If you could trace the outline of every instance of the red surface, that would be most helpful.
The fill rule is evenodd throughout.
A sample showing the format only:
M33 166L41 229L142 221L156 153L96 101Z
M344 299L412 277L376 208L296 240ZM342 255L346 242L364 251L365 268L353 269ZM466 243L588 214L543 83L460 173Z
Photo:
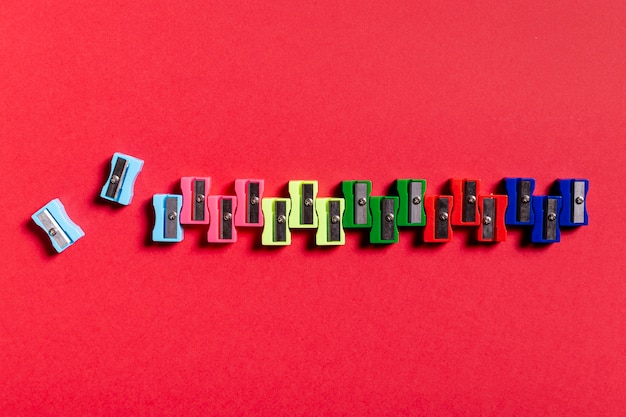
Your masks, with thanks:
M491 1L315 2L251 1L235 6L209 1L67 1L3 0L0 6L0 157L4 247L0 283L0 414L13 416L228 415L287 416L512 415L623 415L626 405L626 290L624 250L626 99L626 3L622 1ZM480 177L487 193L505 176L536 176L540 195L556 177L590 178L590 226L562 234L562 243L539 249L522 245L519 231L511 231L506 243L488 246L467 244L476 230L456 228L453 243L437 246L413 244L420 231L401 231L399 244L379 249L361 245L360 233L348 233L346 246L328 251L312 247L314 232L295 232L291 247L274 250L258 248L259 231L241 230L236 245L205 245L206 228L186 228L184 243L170 246L150 246L151 194L176 191L181 175L211 175L213 193L232 193L234 178L266 178L265 196L285 195L289 179L319 179L321 196L335 195L341 179L373 179L375 195L385 193L396 177L426 177L433 195L452 177ZM57 196L87 235L60 256L50 256L47 239L30 223L30 214ZM115 150L145 159L132 205L119 209L97 199Z

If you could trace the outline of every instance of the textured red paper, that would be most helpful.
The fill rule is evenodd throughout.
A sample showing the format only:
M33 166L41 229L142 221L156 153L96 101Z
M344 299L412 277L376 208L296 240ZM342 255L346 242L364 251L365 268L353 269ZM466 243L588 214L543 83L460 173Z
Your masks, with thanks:
M0 178L3 249L0 279L0 414L10 416L194 416L199 415L310 416L492 415L619 416L626 410L626 290L624 248L626 101L626 3L622 1L314 1L248 1L230 5L220 1L3 0L0 6ZM438 193L450 177L482 177L484 191L494 191L502 176L535 176L541 195L558 176L590 178L589 227L563 232L562 243L539 249L521 244L521 232L510 231L507 243L489 246L469 244L474 229L455 229L454 242L439 247L416 244L417 231L402 231L397 245L377 249L363 244L361 233L347 233L347 246L330 250L315 249L313 232L294 232L292 246L274 251L259 247L260 232L240 230L237 244L222 246L205 244L206 228L186 228L184 242L169 246L149 245L152 193L176 192L179 178L188 175L213 177L212 193L233 193L234 178L266 178L266 196L284 196L289 179L318 179L321 196L337 195L341 179L372 179L374 195L386 193L395 178L426 177L429 193ZM32 213L57 196L87 235L61 255L51 257L47 240L29 220ZM131 206L119 209L97 199L115 150L145 159Z

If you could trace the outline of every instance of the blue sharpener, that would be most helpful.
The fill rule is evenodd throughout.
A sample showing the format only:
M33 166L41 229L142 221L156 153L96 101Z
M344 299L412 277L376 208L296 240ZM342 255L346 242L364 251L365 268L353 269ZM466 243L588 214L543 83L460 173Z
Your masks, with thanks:
M588 179L557 179L558 189L563 201L563 205L559 219L560 225L566 227L588 225L588 215L586 207L586 201L589 184Z
M562 200L561 196L535 196L533 199L533 207L535 214L535 223L532 230L531 239L532 243L555 243L560 241L560 234L559 221L562 205Z
M59 199L54 199L32 215L33 221L46 232L55 250L59 253L66 249L79 239L85 235L82 229L69 218L63 205Z
M533 194L535 187L535 179L531 178L504 178L505 186L508 197L508 205L505 214L505 224L513 226L532 226L535 221L535 214L533 211Z
M152 234L152 240L155 242L181 242L183 239L183 230L180 223L180 213L182 205L182 196L171 194L155 194L153 197L153 205L155 213L155 222Z
M132 202L135 181L139 173L142 169L144 161L140 159L121 153L115 153L111 161L111 170L108 178L101 191L100 196L105 199L123 205L128 205Z

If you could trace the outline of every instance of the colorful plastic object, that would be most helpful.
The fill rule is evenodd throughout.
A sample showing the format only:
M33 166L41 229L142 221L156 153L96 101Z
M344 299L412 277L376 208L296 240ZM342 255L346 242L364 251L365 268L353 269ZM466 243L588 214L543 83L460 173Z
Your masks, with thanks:
M587 194L590 182L586 179L558 179L557 182L559 192L562 197L562 207L559 219L560 226L565 227L588 225L588 215L586 207Z
M435 243L443 243L451 241L453 236L450 220L450 213L453 207L453 196L438 195L432 196L428 195L424 197L424 206L426 214L426 224L424 230L424 234L423 238L424 242Z
M111 170L108 178L101 191L100 196L105 199L123 205L129 205L132 200L134 192L134 185L137 177L143 166L144 161L140 159L121 153L116 152L111 161Z
M282 198L262 198L262 209L264 217L264 227L262 233L262 245L269 246L286 246L291 244L291 233L288 224L288 216L291 206L290 199Z
M180 215L182 204L182 196L173 194L155 194L153 197L153 205L155 213L155 222L152 234L152 240L155 242L168 242L173 243L183 241L183 230L180 224Z
M237 200L235 196L229 196L217 195L207 197L207 203L209 211L210 221L207 236L207 241L213 243L232 243L237 241L237 237L236 228L234 222L234 214L237 208Z
M477 202L480 191L481 179L450 179L453 198L453 205L451 215L451 224L457 226L478 226L480 223L480 215L477 206Z
M263 213L261 207L261 201L263 196L264 184L264 179L237 179L235 182L235 192L237 196L237 210L235 214L235 226L240 227L262 227L264 223Z
M422 179L398 179L396 183L399 200L399 206L397 222L397 226L424 226L426 222L426 218L424 210L423 200L426 189L426 180Z
M298 228L317 228L318 224L318 220L315 211L315 201L318 190L318 181L289 181L288 187L291 200L291 210L289 216L289 226L291 229Z
M209 224L209 215L206 198L210 191L211 181L211 177L182 177L180 183L183 198L180 219L180 224Z
M319 223L316 235L316 244L319 246L345 245L345 235L342 224L342 219L345 207L345 203L343 198L318 198L316 202L316 209Z
M560 241L560 236L559 219L562 206L562 196L535 196L533 199L533 208L535 215L535 222L532 229L531 240L534 243L555 243Z
M31 216L35 223L46 232L55 250L59 253L63 251L85 235L82 229L70 219L63 205L59 199L53 199Z
M372 226L370 230L370 243L379 244L384 244L397 243L399 239L396 219L399 205L399 198L394 196L376 196L370 198L370 209L372 216Z
M481 215L481 222L478 228L477 235L477 240L481 242L502 242L506 240L507 232L505 224L505 215L508 197L505 195L480 195L478 198L478 208Z
M368 180L351 180L349 181L342 181L341 186L346 208L343 219L343 225L344 229L363 228L371 228L372 224L372 219L369 206L370 204L370 196L372 188L372 183Z
M535 179L531 178L504 178L506 192L508 196L508 205L505 216L505 224L511 226L532 226L535 221L535 214L533 210L533 194L535 187Z

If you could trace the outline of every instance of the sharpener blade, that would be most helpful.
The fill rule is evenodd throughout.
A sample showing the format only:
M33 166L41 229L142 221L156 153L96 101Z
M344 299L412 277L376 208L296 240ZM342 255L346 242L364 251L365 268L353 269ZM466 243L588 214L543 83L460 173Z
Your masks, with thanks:
M409 223L420 223L422 220L422 203L423 195L422 182L416 181L411 181L409 185ZM415 197L419 197L419 203L415 204L413 201Z
M336 216L340 217L340 205L339 201L332 200L328 202L328 241L340 241L341 235L340 233L341 229L341 221L333 223L332 219Z
M494 225L496 217L495 199L491 198L483 198L483 215L482 238L485 239L494 239ZM486 223L486 218L491 219Z
M302 186L301 217L302 224L313 224L313 212L314 208L313 199L313 184L308 183L304 183ZM312 203L307 205L307 200Z
M367 183L361 182L356 182L354 185L354 224L367 224L368 216L368 206L367 187ZM360 205L358 201L362 199L366 202L364 205Z
M57 222L47 209L37 215L37 217L44 226L49 235L62 249L69 245L71 241L65 232L61 228ZM54 230L54 233L50 233L50 232Z
M547 198L544 203L544 240L556 240L556 230L558 218L557 207L557 200L552 198ZM549 220L550 214L554 214L555 216L554 220Z
M286 201L276 201L274 208L274 241L279 242L284 242L287 240L286 237L287 224L286 217L287 216L286 209ZM282 218L284 220L281 222L278 220Z
M476 181L465 181L464 188L464 196L462 212L462 218L463 222L474 222L476 218L476 197L477 190ZM474 198L473 202L470 202L470 198Z
M259 182L249 182L247 186L247 194L248 198L247 205L247 222L253 224L259 224L259 212L261 204L259 197ZM257 202L254 205L252 202L255 197Z
M531 205L530 201L526 202L523 201L524 197L531 195L531 182L527 180L520 180L518 184L517 203L517 220L520 222L530 222L530 217Z
M585 197L585 183L582 181L574 181L572 187L572 211L572 217L571 221L574 223L578 223L583 224L585 220L584 214L585 212L585 206L586 202ZM583 200L582 204L576 204L576 198L582 196Z
M178 210L178 202L176 198L172 197L165 197L165 214L164 218L165 220L164 237L167 238L175 239L179 236L177 232L179 219L178 218L179 215Z
M438 198L436 204L436 214L435 239L447 239L448 237L449 208L448 199L444 198ZM445 215L445 219L442 220L442 215L446 214Z
M194 180L193 194L192 197L194 202L193 205L193 220L198 221L204 221L205 217L205 212L204 208L205 202L205 186L206 184L204 180Z
M220 202L221 225L220 232L220 238L228 240L232 238L232 224L233 220L232 205L232 198L222 198Z
M113 171L110 178L108 187L105 195L110 198L116 199L118 195L129 165L127 160L118 156ZM114 181L114 177L116 180Z
M393 240L395 227L394 228L395 220L395 203L393 199L389 198L383 198L381 201L381 238L384 240ZM390 214L391 220L386 219Z

